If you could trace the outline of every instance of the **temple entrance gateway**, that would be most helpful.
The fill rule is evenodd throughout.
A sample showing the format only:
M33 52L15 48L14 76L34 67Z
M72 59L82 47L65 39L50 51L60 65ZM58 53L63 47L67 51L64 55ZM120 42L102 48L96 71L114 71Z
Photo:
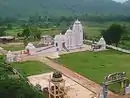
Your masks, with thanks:
M124 95L125 93L125 89L127 85L128 79L126 76L126 73L124 72L117 72L115 73L109 74L109 75L105 77L103 84L102 82L102 87L103 89L102 90L103 98L107 98L108 90L108 86L115 83L120 82L121 83L121 87L122 91L121 94Z

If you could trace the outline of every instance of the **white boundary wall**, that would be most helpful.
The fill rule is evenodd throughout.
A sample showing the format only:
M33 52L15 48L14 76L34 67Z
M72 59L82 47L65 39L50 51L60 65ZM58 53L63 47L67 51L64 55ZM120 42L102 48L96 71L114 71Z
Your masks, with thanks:
M126 53L130 53L130 50L122 49L124 48L117 47L110 45L106 45L107 47L112 49ZM91 42L92 43L94 41L90 40L86 40L87 42ZM96 41L95 43L97 43Z

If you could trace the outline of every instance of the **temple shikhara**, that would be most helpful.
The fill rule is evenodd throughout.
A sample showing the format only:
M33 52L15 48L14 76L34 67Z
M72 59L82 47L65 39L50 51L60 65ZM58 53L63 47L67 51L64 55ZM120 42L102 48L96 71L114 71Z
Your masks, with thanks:
M37 54L42 52L43 53L48 53L53 54L51 53L55 54L53 53L58 54L55 52L66 51L72 50L74 49L78 49L83 47L83 28L81 22L78 20L76 20L73 25L72 29L69 28L66 32L65 34L61 34L61 32L59 35L55 35L55 37L51 40L49 36L45 36L41 38L43 38L40 43L44 43L48 44L47 43L49 44L47 45L43 47L38 47L38 48L33 45L32 43L28 43L28 44L25 48L27 51L29 55ZM54 42L53 43L53 44L50 43Z
M54 43L56 44L54 44L58 51L65 50L69 51L71 49L82 48L83 44L83 30L81 22L77 20L78 21L75 21L73 25L72 30L69 28L64 35L60 34L61 35L56 35L54 39Z

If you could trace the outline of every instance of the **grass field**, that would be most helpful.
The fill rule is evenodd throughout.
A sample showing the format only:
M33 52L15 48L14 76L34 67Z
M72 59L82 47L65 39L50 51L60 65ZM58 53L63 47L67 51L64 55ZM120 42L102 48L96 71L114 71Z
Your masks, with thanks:
M21 33L23 29L21 28L12 28L14 29L6 30L7 35L10 36L17 36L17 33Z
M119 43L119 47L130 50L130 41L128 40L122 40L122 43Z
M48 35L57 34L61 32L62 31L57 28L53 28L55 29L51 28L47 29L43 28L39 28L39 32L40 31L42 35ZM12 28L14 29L9 29L4 32L6 32L8 36L17 36L17 33L20 33L24 30L21 28Z
M76 53L64 55L62 55L60 59L57 59L58 62L69 68L74 71L75 71L84 76L100 84L103 82L105 76L111 73L116 72L126 72L129 79L130 79L130 59L129 61L130 55L110 50L110 51L94 53L95 52L86 52ZM121 84L116 84L111 87L110 85L111 90L117 93L119 93L119 85Z
M15 63L10 64L15 68L24 76L28 76L33 75L40 74L52 71L52 69L46 65L40 62L36 61L25 61L27 62Z

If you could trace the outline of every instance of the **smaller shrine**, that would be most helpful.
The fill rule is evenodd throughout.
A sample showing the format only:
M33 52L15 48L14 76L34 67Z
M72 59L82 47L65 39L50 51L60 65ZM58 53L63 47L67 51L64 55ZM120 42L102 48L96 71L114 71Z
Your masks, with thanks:
M93 42L91 46L91 49L94 51L102 51L106 50L106 42L102 36L99 41L96 43Z
M125 94L127 94L125 95L130 94L130 83L125 89Z
M106 48L106 42L104 38L102 36L97 44L98 45L100 46L100 49L105 50Z
M26 50L28 55L30 55L34 54L35 51L33 50L37 48L31 43L28 43L26 47L25 46L25 50Z

